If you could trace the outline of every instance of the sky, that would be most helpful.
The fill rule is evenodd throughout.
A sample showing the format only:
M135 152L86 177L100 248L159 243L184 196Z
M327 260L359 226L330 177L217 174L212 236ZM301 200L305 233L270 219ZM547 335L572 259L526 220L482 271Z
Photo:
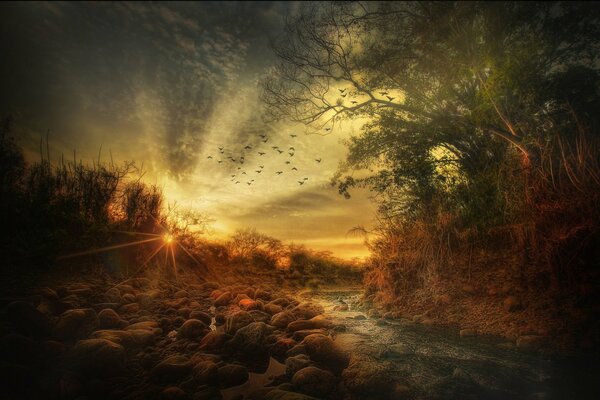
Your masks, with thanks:
M91 163L102 148L101 159L119 161L132 160L145 169L144 179L163 188L167 201L204 212L214 218L211 236L221 240L237 229L251 227L287 242L302 243L316 250L329 250L342 258L363 257L369 255L361 238L347 235L351 227L372 225L375 208L364 191L354 191L351 199L345 200L329 182L347 152L342 141L359 132L356 125L341 125L334 134L325 136L310 134L306 127L289 123L265 123L261 115L259 81L277 61L268 44L281 32L286 17L293 16L298 10L298 3L279 2L125 3L22 3L0 4L0 86L0 116L13 115L15 122L14 134L30 160L39 159L40 138L48 135L52 160L76 152L76 157Z

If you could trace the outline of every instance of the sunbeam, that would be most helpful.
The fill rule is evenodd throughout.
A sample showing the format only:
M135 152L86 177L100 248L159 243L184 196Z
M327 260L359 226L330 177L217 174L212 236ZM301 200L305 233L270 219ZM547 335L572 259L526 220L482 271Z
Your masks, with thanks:
M161 239L161 236L156 238L148 239L116 245L104 247L99 249L95 249L91 250L74 253L57 257L57 260L61 260L71 258L87 255L118 249L133 246L151 242L156 241Z

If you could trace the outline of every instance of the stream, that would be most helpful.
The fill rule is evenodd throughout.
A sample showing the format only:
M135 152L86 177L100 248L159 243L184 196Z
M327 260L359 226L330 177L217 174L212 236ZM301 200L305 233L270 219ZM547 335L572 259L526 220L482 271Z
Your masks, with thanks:
M307 300L320 303L335 322L346 326L346 331L336 335L335 341L351 354L362 354L379 359L399 374L408 375L417 386L420 398L427 399L594 399L600 399L600 368L596 359L551 356L522 350L500 338L480 337L461 338L455 330L425 326L402 320L354 319L358 315L365 314L351 309L347 311L334 311L334 307L343 301L349 305L360 295L360 288L344 289L333 289L299 294Z

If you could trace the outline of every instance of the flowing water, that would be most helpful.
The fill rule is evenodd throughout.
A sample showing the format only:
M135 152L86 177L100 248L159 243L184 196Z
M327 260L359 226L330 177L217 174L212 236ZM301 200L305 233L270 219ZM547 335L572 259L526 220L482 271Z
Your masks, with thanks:
M365 355L378 360L400 375L407 376L416 384L420 399L435 399L600 399L600 370L598 361L591 358L558 357L520 350L504 339L483 337L461 338L455 331L416 324L408 321L379 321L375 319L354 319L358 315L365 315L356 311L333 311L334 307L342 302L350 304L361 294L359 289L340 289L306 293L302 296L324 306L327 314L333 317L335 322L346 326L346 331L336 335L335 339L347 352Z

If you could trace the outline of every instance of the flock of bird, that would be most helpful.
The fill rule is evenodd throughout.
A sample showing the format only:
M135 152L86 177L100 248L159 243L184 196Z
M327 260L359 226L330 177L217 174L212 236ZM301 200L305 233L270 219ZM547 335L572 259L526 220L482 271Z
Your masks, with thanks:
M206 159L215 161L219 164L232 164L237 165L235 173L230 175L230 181L236 184L246 183L250 187L255 181L255 179L247 179L253 174L257 177L265 171L265 166L260 164L253 168L249 167L244 167L246 164L245 154L254 150L259 157L269 157L268 152L276 156L280 156L285 153L285 160L282 160L282 169L274 171L275 175L279 176L285 173L298 172L298 168L291 163L296 152L295 146L290 146L286 149L278 146L270 146L270 150L267 145L261 145L261 149L255 149L250 143L244 147L242 152L236 156L230 151L223 146L218 147L219 156L208 155ZM266 144L271 139L265 134L259 134L260 142ZM296 182L300 185L304 185L310 178L304 177ZM323 158L318 158L313 161L320 164ZM288 135L293 139L297 137L296 133Z

